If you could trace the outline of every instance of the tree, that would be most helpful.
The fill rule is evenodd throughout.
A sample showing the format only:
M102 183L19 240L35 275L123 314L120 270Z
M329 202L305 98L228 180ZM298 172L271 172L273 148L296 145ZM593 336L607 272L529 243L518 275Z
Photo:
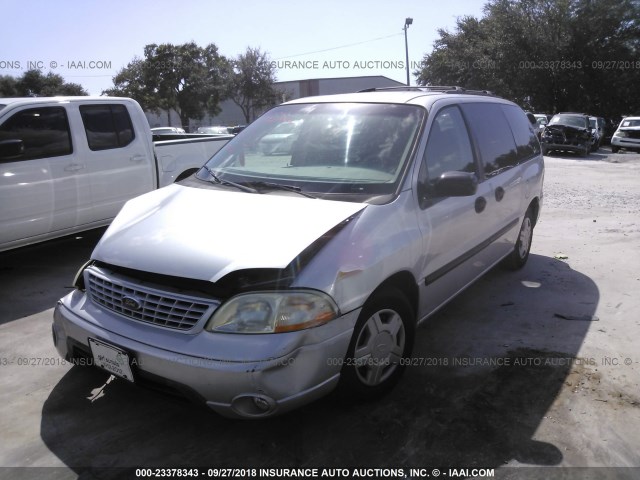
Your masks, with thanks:
M16 86L17 81L14 77L6 75L2 75L0 78L0 98L5 98L14 97L18 96Z
M640 109L640 99L637 94L640 43L640 2L635 0L491 0L485 5L483 18L463 17L457 20L455 31L440 30L432 52L424 56L423 68L415 73L420 84L452 84L478 89L487 89L512 100L527 108L549 112L572 110L612 117Z
M232 71L229 76L228 95L241 109L247 123L252 122L260 111L277 103L282 93L274 87L275 79L275 69L267 55L256 48L248 47L245 53L238 56L231 64Z
M64 78L57 74L50 72L45 76L40 70L35 70L26 71L21 77L14 79L13 77L5 76L0 77L0 96L5 97L18 96L18 97L41 96L84 96L89 94L80 84L65 82Z
M181 45L163 44L148 44L144 50L144 59L135 58L114 77L114 88L106 90L102 94L132 97L140 103L144 109L156 112L173 109L177 112L183 125L189 125L189 118L200 119L206 114L214 115L220 112L219 103L224 97L229 69L227 59L218 53L217 47L212 43L203 48L192 42Z

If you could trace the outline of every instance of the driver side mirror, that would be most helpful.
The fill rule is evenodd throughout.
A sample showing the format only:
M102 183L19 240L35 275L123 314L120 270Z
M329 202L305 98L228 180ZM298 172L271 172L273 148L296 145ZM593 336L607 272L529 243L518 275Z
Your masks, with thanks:
M24 142L20 139L9 139L0 141L0 161L9 161L17 159L23 156L25 152Z
M449 171L441 174L435 181L418 183L418 194L421 208L426 208L432 199L438 198L471 196L476 193L478 184L478 179L475 173L456 171Z

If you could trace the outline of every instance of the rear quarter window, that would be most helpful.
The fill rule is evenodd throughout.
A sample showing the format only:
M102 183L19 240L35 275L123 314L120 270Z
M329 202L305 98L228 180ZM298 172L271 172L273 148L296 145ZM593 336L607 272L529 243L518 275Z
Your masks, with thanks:
M514 105L500 105L513 133L517 149L517 162L521 163L526 161L540 153L540 145L536 135L531 124L522 110Z
M479 148L485 175L492 176L518 164L517 149L511 129L500 104L486 103L465 103L460 105Z

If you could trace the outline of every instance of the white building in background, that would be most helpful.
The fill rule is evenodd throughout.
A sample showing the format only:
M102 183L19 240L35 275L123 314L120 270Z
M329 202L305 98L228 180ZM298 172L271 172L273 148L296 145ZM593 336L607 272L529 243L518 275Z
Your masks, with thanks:
M360 76L356 77L324 78L292 81L276 82L275 87L284 93L280 102L310 96L325 95L343 93L350 93L369 88L376 88L404 86L403 83L390 79L384 76ZM191 133L201 126L223 125L227 126L244 125L246 121L240 108L231 100L226 100L220 103L221 113L215 116L206 116L200 120L191 120L189 126L182 126L179 115L172 110L169 118L166 111L159 114L145 112L150 128L166 126L181 126Z

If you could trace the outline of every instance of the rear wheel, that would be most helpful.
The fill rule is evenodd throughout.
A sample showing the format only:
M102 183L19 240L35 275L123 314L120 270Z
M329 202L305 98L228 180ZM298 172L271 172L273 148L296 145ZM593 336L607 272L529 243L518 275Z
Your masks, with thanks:
M360 399L372 399L390 390L398 381L411 354L414 339L415 321L413 309L403 294L395 288L387 288L376 293L365 305L357 321L342 370L339 388L341 392Z
M515 270L522 268L526 263L528 259L532 242L534 223L532 210L530 208L525 215L513 250L509 256L505 260L505 266L510 269Z

